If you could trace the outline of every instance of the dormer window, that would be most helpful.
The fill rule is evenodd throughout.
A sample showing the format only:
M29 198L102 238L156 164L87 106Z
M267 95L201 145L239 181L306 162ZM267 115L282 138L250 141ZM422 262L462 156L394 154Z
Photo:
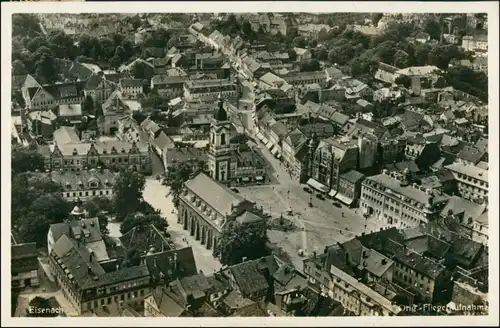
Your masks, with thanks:
M83 183L80 179L78 183L79 186L83 186Z
M72 153L74 156L79 154L78 153L78 152L76 148L74 148Z
M126 150L123 148L122 147L121 153L124 154L126 153Z

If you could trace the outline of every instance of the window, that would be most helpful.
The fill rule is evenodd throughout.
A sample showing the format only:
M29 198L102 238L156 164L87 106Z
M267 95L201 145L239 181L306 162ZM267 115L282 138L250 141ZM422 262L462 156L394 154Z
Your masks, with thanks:
M111 304L111 299L109 296L107 299L107 304Z
M120 294L120 298L123 302L124 299L124 295L125 296L123 293L121 296Z
M104 299L101 299L100 301L100 305L104 305Z

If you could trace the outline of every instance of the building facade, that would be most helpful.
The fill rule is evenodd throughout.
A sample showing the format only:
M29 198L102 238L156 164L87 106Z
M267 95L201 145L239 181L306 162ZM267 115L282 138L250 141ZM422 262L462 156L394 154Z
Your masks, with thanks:
M45 169L50 171L63 170L75 171L82 170L88 167L93 168L104 167L114 167L129 168L146 174L151 171L151 158L150 147L147 145L134 143L130 144L122 141L115 141L111 142L81 143L76 144L52 145L43 145L38 148L44 157Z
M469 164L457 162L444 167L451 171L457 183L458 191L463 198L479 202L488 202L488 190L489 186L488 175L488 170Z
M250 210L254 208L254 204L246 200L219 182L202 172L200 172L185 183L184 189L179 197L178 223L182 224L184 230L186 230L208 249L215 249L225 224L230 220L234 219L240 215L246 210Z
M16 244L14 238L12 238L13 243L11 246L11 287L16 288L35 287L39 286L38 269L39 268L38 255L36 247L36 243L30 243Z
M116 177L116 174L104 169L88 169L90 170L70 171L61 170L59 171L53 171L47 174L53 181L61 185L63 189L62 193L62 197L68 201L74 201L78 199L84 201L96 197L102 197L111 198L113 194L113 189Z
M408 172L401 174L384 169L383 173L375 176L367 177L362 184L360 203L360 207L366 214L371 215L389 225L402 228L415 227L432 221L438 216L440 211L446 204L447 196L438 193L436 194L429 189L425 190L415 184L410 185L408 179Z

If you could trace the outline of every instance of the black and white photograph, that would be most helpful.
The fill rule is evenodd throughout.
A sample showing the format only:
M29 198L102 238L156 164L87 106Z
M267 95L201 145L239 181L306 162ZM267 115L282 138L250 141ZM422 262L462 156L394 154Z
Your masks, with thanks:
M286 3L245 3L216 2L179 4L175 11L165 3L76 2L71 4L2 4L2 31L6 25L10 35L2 43L2 160L2 248L6 264L2 259L2 319L28 320L39 317L78 317L123 319L178 318L201 325L206 321L226 325L217 318L265 317L253 323L286 319L289 327L300 323L310 325L320 317L333 317L323 324L348 324L361 317L417 317L405 322L435 324L452 317L472 325L498 322L498 216L498 3L435 3L427 9L415 2L393 3L347 5L348 12L324 2L324 10L311 11L306 2ZM247 319L234 324L242 326L254 324ZM165 326L163 320L145 323Z

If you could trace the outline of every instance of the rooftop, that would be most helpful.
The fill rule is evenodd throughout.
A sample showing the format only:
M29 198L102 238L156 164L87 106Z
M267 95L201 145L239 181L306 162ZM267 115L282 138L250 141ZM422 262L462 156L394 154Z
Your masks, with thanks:
M465 175L479 180L488 183L488 171L473 165L464 163L462 163L456 162L446 166L444 167L454 172L460 173Z
M234 192L226 186L213 179L204 173L200 172L185 183L185 187L211 206L220 214L224 216L233 212L233 205L239 204L243 202L244 198Z

